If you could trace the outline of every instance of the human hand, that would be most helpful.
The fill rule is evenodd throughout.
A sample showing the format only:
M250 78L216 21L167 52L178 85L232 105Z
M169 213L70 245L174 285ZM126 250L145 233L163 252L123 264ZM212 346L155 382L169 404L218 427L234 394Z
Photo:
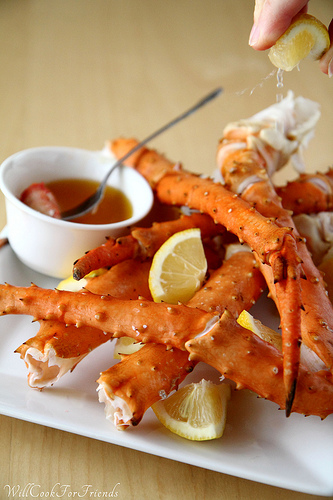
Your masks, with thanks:
M251 31L249 43L255 50L264 50L269 49L288 28L296 15L307 12L308 0L256 0L254 12L254 23ZM333 74L333 19L329 27L329 31L331 42L331 47L320 60L320 68L323 73L327 74L331 77Z

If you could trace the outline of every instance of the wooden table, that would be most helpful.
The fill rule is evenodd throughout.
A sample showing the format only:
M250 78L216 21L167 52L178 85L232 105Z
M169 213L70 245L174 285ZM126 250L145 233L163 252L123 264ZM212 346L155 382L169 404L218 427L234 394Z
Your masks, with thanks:
M191 171L209 173L214 169L216 145L227 122L250 116L276 100L276 76L266 54L254 52L247 43L252 21L252 3L247 0L170 0L166 2L159 0L3 0L0 4L0 98L1 106L0 134L1 140L0 161L21 149L44 145L64 145L94 149L101 149L105 140L122 135L141 138L188 107L212 89L221 85L225 88L224 95L191 118L155 141L153 145L174 160L180 160ZM266 499L304 499L309 496L206 470L1 415L0 438L0 497L5 498L7 484L24 486L31 483L41 485L41 491L50 492L54 484L70 484L72 491L79 491L83 484L91 484L96 499L99 492L111 493L115 484L114 496L124 499ZM332 82L319 71L316 63L304 62L300 70L284 76L284 92L291 89L297 94L318 101L322 107L322 117L312 141L305 155L308 170L324 169L332 163ZM331 2L318 0L311 4L311 12L327 24L332 16ZM4 199L0 195L0 229L5 225Z

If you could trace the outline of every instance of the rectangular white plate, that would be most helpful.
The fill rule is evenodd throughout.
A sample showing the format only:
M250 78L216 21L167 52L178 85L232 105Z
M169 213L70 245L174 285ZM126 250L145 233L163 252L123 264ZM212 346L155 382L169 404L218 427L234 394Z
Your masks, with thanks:
M333 494L333 414L323 421L316 417L304 417L294 413L287 419L275 404L258 398L247 390L233 393L229 408L226 428L222 439L206 442L191 442L174 435L161 426L150 409L139 426L125 431L117 431L104 417L104 406L98 402L96 381L101 371L107 369L113 362L113 346L110 342L95 350L77 366L73 373L67 374L54 386L40 391L29 388L26 381L27 372L24 363L14 351L18 346L37 332L38 324L31 323L31 317L17 316L0 317L0 413L9 416L81 435L227 474L271 485L306 493L329 496ZM14 285L28 286L32 282L47 288L55 288L57 281L31 271L16 258L10 247L6 246L0 250L0 283L7 282ZM254 314L268 324L276 324L277 320L270 302L262 298L255 307ZM203 376L218 381L218 373L201 363L185 382L200 381Z

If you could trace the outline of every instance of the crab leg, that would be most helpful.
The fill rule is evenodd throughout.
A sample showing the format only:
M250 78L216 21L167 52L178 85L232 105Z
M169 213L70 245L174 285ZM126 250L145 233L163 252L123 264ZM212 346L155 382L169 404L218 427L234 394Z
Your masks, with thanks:
M333 304L333 212L320 212L309 215L307 214L300 214L293 217L293 220L297 229L306 242L306 245L312 257L314 262L322 274L325 285L330 300Z
M110 333L104 333L99 329L83 326L79 328L56 321L42 320L40 324L40 329L36 336L28 340L17 349L28 368L28 382L31 387L42 388L46 385L51 385L67 372L72 369L93 349L111 338ZM146 261L128 259L114 266L109 270L95 277L90 277L86 280L85 289L100 295L109 293L115 297L129 300L136 299L140 296L151 299L148 283L148 277L150 262ZM207 233L218 229L209 217L195 213L192 217L185 217L184 225L198 221L205 233L205 228L212 227ZM147 248L152 251L153 244L149 245L151 239L156 242L158 235L151 237L149 231L139 229L135 230L142 234L141 241L145 242ZM168 229L163 224L162 229ZM157 233L155 225L153 232ZM207 224L202 223L206 218ZM178 228L183 226L178 224Z
M271 266L278 293L278 299L282 301L280 309L283 334L283 340L285 345L284 366L285 386L287 403L286 408L286 414L290 415L298 369L300 329L301 292L299 276L301 260L297 253L296 244L292 227L278 227L273 220L262 215L248 203L229 191L220 184L185 171L178 165L174 165L156 152L144 148L140 153L135 156L136 161L134 165L129 157L128 164L134 166L153 186L160 201L168 204L185 205L209 214L216 222L225 226L227 230L237 235L241 242L246 242L262 262ZM120 157L133 146L133 140L119 139L108 145L116 157ZM288 295L283 295L287 289Z
M306 214L317 213L323 211L331 211L333 208L333 171L331 168L327 173L305 174L300 174L299 178L294 181L288 183L284 186L280 187L276 187L277 194L281 197L283 206L287 209L292 211L294 215L305 213Z
M105 408L108 419L112 420L118 429L124 429L130 425L137 425L147 409L164 395L168 395L193 369L197 362L188 360L188 352L173 348L169 351L165 346L158 344L147 344L137 352L125 357L118 363L102 373L97 381L100 401L105 403ZM207 282L194 296L187 304L187 306L221 314L227 308L236 319L243 309L249 309L257 300L265 287L265 282L255 263L253 255L241 247L242 251L237 251L218 269L214 271Z
M305 238L306 245L316 266L320 266L324 260L331 257L333 245L333 211L325 212L327 211L310 214L299 214L293 217L294 224L302 237Z
M0 249L5 246L9 243L8 238L0 238Z
M214 223L208 215L195 213L189 216L183 216L178 219L166 222L154 223L152 227L148 228L136 228L131 231L131 234L117 239L110 238L102 245L89 251L74 263L73 272L73 277L78 280L82 278L90 272L101 267L110 267L126 259L138 258L143 260L152 257L163 243L172 235L177 232L194 227L199 228L201 232L202 239L214 236L223 232L223 228L219 225Z
M304 241L298 233L290 212L284 208L267 173L268 165L273 169L274 164L269 146L263 142L261 148L253 147L254 139L248 138L241 149L237 140L238 135L243 137L244 133L243 128L236 125L228 127L219 145L217 156L220 162L219 166L226 187L240 195L266 217L274 217L277 225L292 227L296 238L297 251L302 260L302 286L301 290L302 298L302 310L297 309L297 302L288 307L295 310L290 315L290 321L297 310L301 316L301 337L288 339L284 343L284 352L290 342L296 343L302 339L306 345L316 352L329 369L333 369L333 307L327 295L325 285L321 274L314 264ZM260 264L269 286L272 297L275 301L283 321L284 316L282 308L287 306L284 296L289 293L285 286L290 287L290 280L274 283L274 276L271 269L264 264ZM291 352L297 353L297 345L295 345ZM247 135L252 136L249 130ZM295 357L295 367L297 361Z
M284 240L289 238L293 239L292 228L277 228L274 221L261 215L252 207L248 203L226 189L220 184L208 178L203 178L198 175L183 170L180 164L175 164L169 161L155 151L143 149L140 156L136 155L137 163L130 163L131 156L126 162L137 169L153 186L159 199L164 203L172 205L184 205L210 215L215 222L224 226L229 231L237 235L241 242L246 242L261 255L264 261L268 262L272 254L283 246ZM111 142L110 147L117 157L125 154L138 141L122 139ZM247 221L243 226L242 221Z
M180 304L171 306L165 303L155 303L145 299L129 300L118 299L108 295L99 295L86 291L79 293L67 291L42 289L35 285L28 287L17 287L6 284L0 286L0 315L13 314L22 314L34 316L35 320L45 319L58 321L68 324L79 326L90 326L112 334L112 338L127 336L144 343L151 342L156 342L174 346L184 350L184 343L189 338L210 329L217 320L216 314L207 312L197 309L192 309Z
M168 389L172 390L194 367L197 362L202 361L216 368L225 377L236 382L238 390L247 388L285 408L283 375L283 359L280 351L251 332L243 328L235 322L235 315L226 310L219 321L208 334L189 340L185 345L190 354L190 361L183 352L176 349L167 351L164 347L151 344L144 347L137 353L127 356L118 364L101 374L99 390L100 400L106 404L106 413L108 418L113 420L118 429L124 429L129 425L137 425L148 407L163 396L163 390L168 395ZM233 264L228 271L224 264L220 270L216 270L206 286L198 292L188 305L211 308L220 311L221 305L216 295L222 282L225 293L228 289L228 276L230 275L230 293L225 295L228 308L246 308L246 300L240 305L236 300L248 292L247 284L255 288L256 275L250 276L255 268L245 274L247 283L243 281L241 262L251 257L241 252L230 259ZM322 419L333 412L333 387L331 374L324 370L314 373L300 364L299 373L299 381L292 411L307 415L319 415ZM166 361L173 359L172 352L176 355L176 363L170 367ZM248 306L253 301L249 299ZM181 363L182 358L186 364Z
M277 403L281 409L285 409L285 397L283 377L283 358L278 349L238 324L230 313L226 311L220 320L209 333L188 341L185 345L190 354L190 360L205 362L217 369L223 376L236 382L238 389L250 389L262 397ZM293 405L293 411L306 415L318 415L323 419L333 412L333 385L332 374L327 371L312 373L300 365L299 369L298 382Z
M118 430L124 430L129 426L134 426L138 425L147 409L162 397L176 388L193 369L197 362L188 360L188 352L176 348L168 349L162 344L149 343L145 345L139 350L127 356L107 370L101 373L97 381L99 401L105 404L105 410L106 418L112 421Z
M203 178L198 175L183 170L179 164L175 164L167 160L157 152L143 148L140 156L136 155L137 163L130 163L131 156L128 160L128 164L136 168L153 186L159 199L164 203L172 205L184 205L210 215L216 223L223 225L229 231L237 235L241 243L245 242L260 255L263 261L269 264L270 259L273 254L280 251L286 240L294 241L292 228L284 227L277 227L274 220L263 216L252 206L229 191L220 184L208 178ZM138 141L121 139L111 142L110 147L117 157L125 154Z
M84 288L89 291L98 295L109 294L118 299L134 300L141 296L148 300L152 300L148 283L148 276L151 263L148 261L141 262L143 261L132 259L128 259L110 268L110 269L95 277L89 278Z
M83 326L78 328L72 325L66 325L57 321L47 321L39 320L40 328L36 336L29 339L20 346L16 350L24 361L28 369L28 383L30 387L42 389L46 386L52 385L60 379L66 373L73 370L81 360L85 358L95 348L111 339L111 334L102 331L92 327Z
M37 334L18 347L15 352L20 354L28 369L28 383L31 387L41 389L46 386L52 385L66 373L73 370L81 360L97 347L111 339L112 335L99 329L87 326L81 326L67 325L59 321L47 320L39 320L40 328ZM150 263L128 260L117 265L96 277L87 279L86 289L94 293L100 294L110 292L117 298L136 299L140 295L151 298L148 283L148 276Z

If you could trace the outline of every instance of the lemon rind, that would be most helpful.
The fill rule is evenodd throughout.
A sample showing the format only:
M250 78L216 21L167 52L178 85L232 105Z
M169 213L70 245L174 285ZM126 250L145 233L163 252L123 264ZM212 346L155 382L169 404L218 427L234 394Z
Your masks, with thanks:
M330 38L326 26L313 16L307 14L303 14L296 20L278 40L274 46L270 50L268 56L272 63L277 67L285 71L290 71L296 67L300 62L306 58L310 58L313 60L317 60L321 58L328 49L330 45ZM303 49L302 58L292 58L284 56L285 48L295 37L300 35L304 31L312 37L312 41L308 47Z
M173 433L183 438L194 441L205 441L221 438L225 429L227 417L227 404L231 396L231 390L229 384L222 384L216 385L209 381L203 380L198 384L190 384L183 388L188 388L201 384L209 385L213 384L215 389L219 390L215 393L219 399L217 404L221 403L221 416L217 421L208 423L201 426L192 426L189 422L191 418L185 421L180 420L173 417L169 414L164 405L164 400L160 400L153 405L152 408L156 416L163 426ZM182 402L180 399L179 406L181 406Z
M205 277L207 270L207 264L202 246L202 254L197 264L202 265L204 259L206 265L199 268L192 263L188 265L194 270L199 270L193 276L189 276L185 273L183 274L179 272L173 273L171 271L169 275L176 274L177 278L172 285L172 280L163 281L163 275L165 278L168 272L163 269L163 265L167 257L163 259L160 258L162 252L171 254L177 246L193 237L193 241L201 241L201 233L199 228L191 228L175 234L170 237L155 254L152 263L149 276L149 286L154 302L166 301L175 303L179 302L187 302L200 287ZM191 291L187 294L185 290L190 288L189 285L185 285L185 281L195 284L191 286ZM163 287L163 282L168 282L168 286ZM184 285L178 288L175 285L180 283ZM174 286L175 292L171 292ZM182 275L184 277L179 279Z

